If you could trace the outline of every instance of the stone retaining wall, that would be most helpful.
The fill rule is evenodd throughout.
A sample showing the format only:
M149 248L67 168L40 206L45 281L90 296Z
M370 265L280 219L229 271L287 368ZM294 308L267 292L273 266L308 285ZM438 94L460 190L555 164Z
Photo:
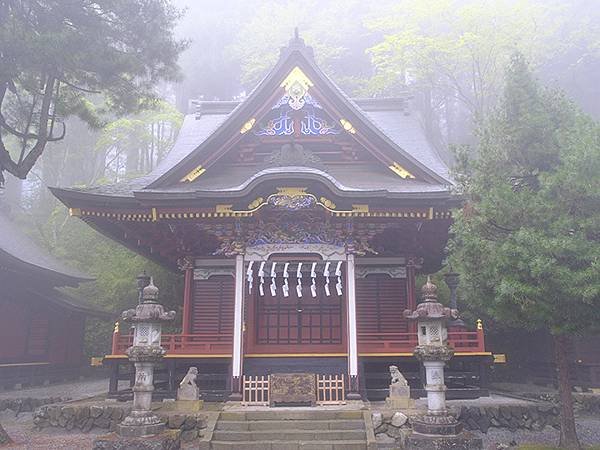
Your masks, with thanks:
M515 432L518 429L541 430L546 426L557 427L559 424L559 411L557 407L551 404L535 404L531 405L512 405L490 406L461 406L457 412L457 418L464 423L466 429L473 430L478 430L486 434L490 427L505 428Z
M574 409L576 413L586 413L596 415L600 415L600 395L589 393L573 393ZM559 399L558 394L552 393L520 393L521 396L529 398L553 403L557 405L559 404Z
M380 411L374 411L372 414L372 418L375 436L379 448L395 448L396 439L400 438L403 428L409 428L410 420L406 415L401 412L397 412L393 410L384 410Z
M68 430L79 429L86 433L95 428L104 430L115 431L117 426L132 408L124 405L106 405L102 404L82 405L55 404L42 406L34 412L33 422L37 430L49 427L60 427ZM171 429L181 429L181 441L188 442L202 436L202 430L206 428L206 417L200 413L180 414L161 415L167 420L167 427Z
M461 421L467 430L478 430L486 434L491 427L508 429L514 431L518 429L541 430L546 426L559 427L559 411L556 405L548 403L543 404L484 406L462 406L455 410L456 417ZM411 418L402 413L389 410L373 411L372 416L375 435L380 445L390 443L400 437L404 428L410 428Z
M54 397L46 398L42 398L22 397L24 398L0 399L0 411L11 410L18 414L22 412L32 412L41 406L49 404L64 402L70 400L69 398Z

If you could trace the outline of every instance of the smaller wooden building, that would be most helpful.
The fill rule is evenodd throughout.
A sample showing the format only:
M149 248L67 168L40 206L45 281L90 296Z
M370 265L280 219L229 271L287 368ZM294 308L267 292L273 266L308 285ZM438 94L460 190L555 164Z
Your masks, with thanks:
M93 280L89 276L68 268L39 247L22 233L6 214L0 211L0 384L7 386L36 383L76 374L85 363L83 348L86 316L108 317L108 314L93 306L60 290L64 286L77 287L79 283Z

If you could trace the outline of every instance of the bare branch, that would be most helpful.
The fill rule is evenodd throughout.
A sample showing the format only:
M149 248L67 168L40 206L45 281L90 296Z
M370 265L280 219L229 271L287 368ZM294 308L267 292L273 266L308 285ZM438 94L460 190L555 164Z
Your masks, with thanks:
M62 140L65 137L66 133L66 123L64 122L57 122L60 123L62 126L62 131L60 135L58 136L52 136L47 139L48 142L54 142Z
M101 91L84 88L80 86L75 85L61 78L58 80L63 83L69 87L82 92L93 94L99 94L102 92Z
M6 121L6 120L2 114L0 112L0 127L4 128L6 130L11 134L17 137L25 140L34 139L38 139L39 136L37 134L25 132L20 132L14 128L9 125Z
M22 162L17 168L17 173L13 175L23 179L24 179L35 163L39 159L51 137L48 136L48 124L50 117L50 107L53 99L54 87L56 80L53 76L49 76L46 81L40 114L38 130L38 137L36 142Z

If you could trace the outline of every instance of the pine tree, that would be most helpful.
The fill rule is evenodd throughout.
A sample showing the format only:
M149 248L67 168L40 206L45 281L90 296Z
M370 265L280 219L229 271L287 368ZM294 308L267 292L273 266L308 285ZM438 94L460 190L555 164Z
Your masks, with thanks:
M458 185L466 203L453 226L452 260L465 276L465 296L476 306L484 309L497 321L531 330L548 330L554 338L561 410L560 448L580 449L575 427L568 354L569 341L574 335L593 330L600 318L600 126L584 115L561 95L537 85L522 55L516 54L512 59L507 72L502 106L480 129L478 149L474 158L467 157L465 152L459 152L457 175Z
M100 126L109 118L148 107L156 102L156 87L161 81L177 79L178 74L177 57L187 44L174 37L174 27L181 13L166 0L118 0L86 2L55 0L0 0L0 188L4 182L3 173L7 172L24 180L50 142L62 141L66 133L66 117L74 115L93 126ZM18 145L8 145L17 139Z

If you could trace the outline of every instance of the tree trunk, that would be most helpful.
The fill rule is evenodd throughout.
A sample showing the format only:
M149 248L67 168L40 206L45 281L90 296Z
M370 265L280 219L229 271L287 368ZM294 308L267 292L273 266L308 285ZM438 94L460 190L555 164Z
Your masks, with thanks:
M0 445L3 445L8 444L13 442L12 440L4 429L0 423Z
M568 353L569 349L570 337L563 335L554 336L556 358L556 362L558 370L558 384L560 403L560 440L559 447L570 450L579 450L581 447L576 432L573 405L572 387L569 372L570 371Z

